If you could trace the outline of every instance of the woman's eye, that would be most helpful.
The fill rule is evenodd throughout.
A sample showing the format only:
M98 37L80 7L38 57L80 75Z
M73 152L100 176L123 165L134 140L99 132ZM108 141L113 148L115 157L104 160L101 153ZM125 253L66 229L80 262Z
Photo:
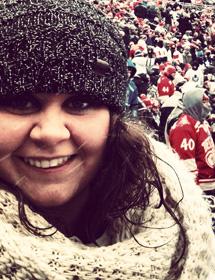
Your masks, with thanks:
M88 112L91 108L92 110L92 106L87 102L82 101L78 100L67 100L64 104L64 106L65 110L69 113L78 114L82 114Z
M38 112L40 110L40 106L39 101L38 101L34 98L30 98L19 96L15 96L17 97L4 98L0 99L0 110L1 110L14 114L22 115L31 114Z

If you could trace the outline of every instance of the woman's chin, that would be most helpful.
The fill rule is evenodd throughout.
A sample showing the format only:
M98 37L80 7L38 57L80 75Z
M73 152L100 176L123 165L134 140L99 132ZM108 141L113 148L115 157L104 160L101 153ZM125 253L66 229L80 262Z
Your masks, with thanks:
M36 207L43 208L51 208L53 211L55 207L57 210L68 208L74 208L72 207L78 208L83 204L85 204L89 194L89 190L88 188L84 188L78 191L76 187L74 187L72 192L68 192L58 191L57 190L48 192L43 192L36 193L26 194L26 196Z
M67 203L71 198L66 197L58 195L50 195L48 197L46 193L46 195L33 195L29 196L27 193L26 198L27 196L28 200L32 202L34 206L45 208L50 208L59 207Z

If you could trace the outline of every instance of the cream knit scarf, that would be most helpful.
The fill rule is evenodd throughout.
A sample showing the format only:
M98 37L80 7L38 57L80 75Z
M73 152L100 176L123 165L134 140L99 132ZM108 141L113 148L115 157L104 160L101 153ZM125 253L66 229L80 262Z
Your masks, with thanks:
M165 145L155 142L155 153L177 169L184 193L184 198L179 205L180 211L184 217L182 221L190 244L184 258L181 262L182 271L175 270L172 276L169 272L171 261L177 258L177 246L181 244L178 239L178 227L169 215L163 208L155 209L155 203L150 205L144 215L144 220L148 221L145 228L141 228L135 237L143 246L139 245L133 238L126 238L130 235L123 229L118 229L117 235L111 228L98 242L101 247L83 245L77 238L66 238L59 231L51 237L39 238L26 231L20 223L17 212L17 202L13 195L3 190L0 190L0 279L37 279L41 280L102 279L128 280L169 279L192 280L199 279L206 280L215 265L213 257L214 251L214 237L210 228L210 220L206 204L201 198L201 191L194 183L190 175L185 171L185 167L174 156L170 154ZM160 173L165 180L166 188L170 190L174 199L179 201L183 195L174 171L167 165L157 159L157 165ZM48 226L46 221L40 216L27 209L27 215L32 224L42 227ZM113 245L104 246L111 234ZM157 195L155 193L153 200L155 202Z

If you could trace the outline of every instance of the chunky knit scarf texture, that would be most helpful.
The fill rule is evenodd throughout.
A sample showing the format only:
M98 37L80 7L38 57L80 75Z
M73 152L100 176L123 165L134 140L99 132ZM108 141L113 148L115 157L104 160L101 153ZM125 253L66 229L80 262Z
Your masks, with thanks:
M180 250L181 242L179 238L179 228L163 207L156 209L158 198L156 191L153 193L150 205L144 214L145 227L139 228L135 236L137 241L132 238L127 230L118 222L103 235L98 241L99 247L92 245L84 245L76 238L66 238L59 231L51 237L42 238L34 236L24 229L19 220L17 212L17 201L14 196L4 190L0 190L0 279L37 279L41 280L92 279L139 280L137 279L194 280L198 279L206 280L215 266L214 256L215 249L207 203L201 197L201 191L195 184L192 177L187 173L183 164L175 156L170 153L165 145L154 142L155 153L175 168L179 176L184 196L178 207L181 217L181 221L186 231L188 242L188 249L179 264L170 272L171 263L177 259ZM157 166L165 184L166 192L170 191L174 200L179 201L183 194L178 180L172 168L157 158ZM32 224L42 227L47 226L47 222L39 215L27 208L27 215Z

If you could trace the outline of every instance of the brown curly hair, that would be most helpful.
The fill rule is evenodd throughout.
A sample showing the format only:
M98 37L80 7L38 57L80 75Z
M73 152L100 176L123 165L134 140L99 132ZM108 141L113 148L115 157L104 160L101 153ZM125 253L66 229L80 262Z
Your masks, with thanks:
M156 208L164 206L166 210L171 216L180 229L180 246L177 250L178 259L173 261L173 266L184 256L187 246L187 238L186 233L181 223L184 218L177 207L179 202L173 200L170 192L166 191L166 195L164 200L162 180L156 166L156 157L148 140L145 134L145 126L115 115L116 116L112 116L111 127L103 162L103 165L97 174L91 186L90 196L85 209L82 221L85 221L85 232L82 228L82 237L85 237L87 242L94 242L99 235L98 229L110 226L117 220L121 220L125 227L132 228L131 224L140 227L144 227L144 210L148 207L150 200L150 195L155 189L159 193L160 201ZM127 217L127 214L131 208L134 215ZM135 238L134 231L130 234Z
M182 271L182 263L180 260L185 259L187 250L187 238L185 230L182 226L183 216L177 206L179 202L173 200L168 190L164 199L162 180L160 176L155 163L156 157L146 136L145 128L141 125L125 119L117 115L111 115L110 133L107 140L106 149L102 165L90 186L91 189L87 204L84 208L80 217L81 227L74 233L85 243L96 243L96 239L103 233L105 229L112 226L116 220L120 220L122 226L131 229L131 236L142 246L143 246L135 237L135 233L132 229L132 224L139 228L144 226L144 210L148 207L150 200L150 195L155 189L159 193L160 201L157 209L163 205L180 229L176 251L177 258L172 261L172 268L169 273L175 276L176 267L181 267L177 272ZM25 214L23 199L20 199L19 208L19 214L22 224L30 231L37 235L43 236L42 229L35 228L28 220ZM130 210L137 214L127 217L127 215Z

